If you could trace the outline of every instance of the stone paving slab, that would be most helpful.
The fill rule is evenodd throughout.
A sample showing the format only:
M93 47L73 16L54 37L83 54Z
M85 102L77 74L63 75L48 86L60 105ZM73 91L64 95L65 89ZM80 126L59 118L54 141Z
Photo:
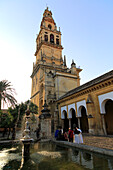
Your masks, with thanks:
M110 137L106 136L108 137L98 136L83 136L84 144L90 146L92 146L100 148L113 150L113 137Z

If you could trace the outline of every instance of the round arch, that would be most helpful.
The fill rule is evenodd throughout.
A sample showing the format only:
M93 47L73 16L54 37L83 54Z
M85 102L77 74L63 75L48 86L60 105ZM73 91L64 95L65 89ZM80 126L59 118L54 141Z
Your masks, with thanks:
M71 108L68 112L68 118L71 118L72 120L72 117L73 115L72 116L73 110L76 117L76 112L74 108Z
M102 101L101 106L101 114L106 114L105 106L107 102L108 101L113 99L107 99L109 98L105 99L106 100Z
M105 106L105 116L104 114L105 123L106 131L108 135L113 135L113 122L112 124L113 120L113 100L110 99L106 101Z
M68 111L64 110L62 112L62 119L68 118L67 117L67 112Z
M80 127L83 133L88 133L89 132L89 128L88 121L86 108L83 106L81 106L80 109L81 113L80 122Z
M76 114L75 103L68 105L68 118L72 118L72 111L70 110L74 109L75 110L75 114Z
M52 34L50 34L50 42L53 43L54 43L54 35Z
M71 108L69 111L69 118L71 118L70 122L71 120L71 129L73 129L77 126L78 128L78 118L76 117L76 113L75 109Z
M81 110L83 106L85 107L86 111L86 116L87 114L86 101L84 100L81 101L76 103L77 105L77 117L81 117Z
M61 108L61 119L65 119L64 115L64 111L67 112L67 108L68 107L64 106L62 107Z
M102 95L100 95L98 96L100 108L100 112L101 114L105 114L106 113L105 110L105 105L108 100L113 100L113 92L108 92L110 93L106 93Z
M64 126L63 124L64 131L67 131L69 128L69 120L67 116L67 113L64 109L62 112L62 115L64 119L63 118Z

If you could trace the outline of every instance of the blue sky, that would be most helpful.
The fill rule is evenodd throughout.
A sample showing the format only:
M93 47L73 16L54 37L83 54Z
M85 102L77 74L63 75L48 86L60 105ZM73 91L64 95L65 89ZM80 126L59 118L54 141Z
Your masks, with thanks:
M62 44L64 48L63 53L67 58L67 64L69 68L73 58L77 66L80 66L83 70L80 74L81 80L81 84L91 80L113 69L113 0L48 0L0 0L0 56L1 60L0 65L0 80L6 79L11 82L17 93L16 97L19 103L26 100L30 99L31 93L31 80L30 76L32 72L32 67L35 60L35 56L34 55L36 47L36 34L38 34L43 13L47 5L53 14L53 17L56 23L58 28L60 27L62 34Z

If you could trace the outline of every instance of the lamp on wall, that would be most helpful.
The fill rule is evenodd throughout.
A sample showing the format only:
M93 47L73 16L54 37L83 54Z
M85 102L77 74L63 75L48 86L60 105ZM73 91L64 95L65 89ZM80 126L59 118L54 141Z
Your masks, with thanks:
M87 99L86 104L91 104L93 102L89 99Z
M86 117L89 118L93 118L92 114L90 114Z

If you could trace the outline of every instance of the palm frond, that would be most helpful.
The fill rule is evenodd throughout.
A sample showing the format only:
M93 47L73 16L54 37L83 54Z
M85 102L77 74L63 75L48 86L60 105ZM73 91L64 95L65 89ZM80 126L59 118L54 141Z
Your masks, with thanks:
M14 96L14 94L16 94L14 87L13 89L10 81L9 83L8 80L3 80L1 81L0 82L0 103L2 100L4 104L5 102L7 105L10 104L14 107L17 102L17 101Z

